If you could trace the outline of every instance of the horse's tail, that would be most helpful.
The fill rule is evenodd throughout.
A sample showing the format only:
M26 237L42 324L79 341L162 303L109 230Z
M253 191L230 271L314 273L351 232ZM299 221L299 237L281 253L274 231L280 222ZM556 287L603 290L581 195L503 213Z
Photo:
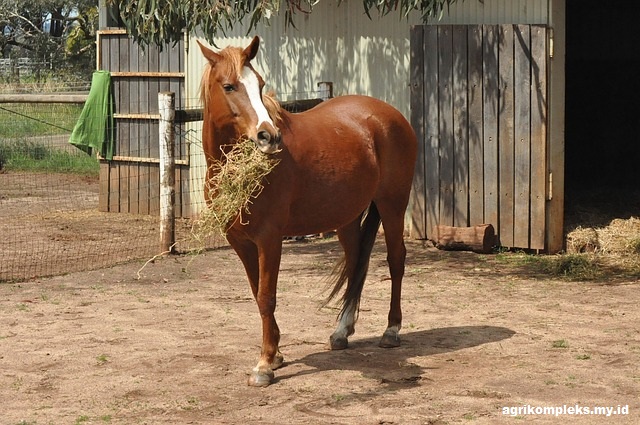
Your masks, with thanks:
M372 202L367 210L361 214L360 239L360 248L354 272L354 276L348 276L347 266L344 256L334 273L336 275L334 287L325 302L325 305L332 301L342 288L347 281L348 283L347 287L342 299L342 307L339 317L343 315L347 310L351 309L355 312L357 317L361 296L368 270L370 257L381 221L380 215L374 202Z

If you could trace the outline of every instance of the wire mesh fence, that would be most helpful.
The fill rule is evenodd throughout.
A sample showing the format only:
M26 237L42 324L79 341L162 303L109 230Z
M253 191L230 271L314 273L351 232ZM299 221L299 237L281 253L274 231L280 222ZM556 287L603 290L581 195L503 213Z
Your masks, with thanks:
M0 103L0 233L4 236L0 248L0 281L13 281L101 268L134 260L147 260L160 253L159 216L158 121L149 117L135 118L146 122L149 131L142 131L122 121L117 123L114 157L110 160L101 159L94 153L89 155L69 143L70 136L83 108L83 104L39 103ZM227 244L218 234L197 242L191 234L193 221L204 206L204 178L206 167L202 151L200 123L176 124L176 216L176 250L181 252L218 247ZM290 109L301 111L313 106L304 103L290 104Z
M0 230L4 240L0 247L0 281L18 280L105 267L135 259L150 258L159 253L158 217L156 205L158 196L154 163L149 163L150 167L140 167L140 173L136 176L123 173L110 176L109 181L101 181L101 169L115 168L114 161L101 161L69 144L69 138L83 105L0 103ZM148 200L148 208L124 208L110 209L100 200L125 196L130 192L130 199L140 198L143 192ZM190 218L179 218L177 224L177 239L184 245L180 248L189 249ZM191 130L188 143L199 144L199 137ZM144 140L142 144L157 144L158 140ZM210 242L216 247L222 243L219 238ZM193 199L198 198L198 191L194 189Z

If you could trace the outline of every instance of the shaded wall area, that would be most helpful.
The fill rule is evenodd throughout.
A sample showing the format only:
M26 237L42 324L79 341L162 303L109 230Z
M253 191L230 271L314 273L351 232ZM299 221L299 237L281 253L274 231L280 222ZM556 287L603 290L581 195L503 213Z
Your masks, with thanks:
M598 0L567 0L566 118L566 183L568 207L573 199L580 197L585 191L599 194L603 201L617 192L636 189L640 181L640 34L637 29L638 3L628 0L613 0L605 2Z

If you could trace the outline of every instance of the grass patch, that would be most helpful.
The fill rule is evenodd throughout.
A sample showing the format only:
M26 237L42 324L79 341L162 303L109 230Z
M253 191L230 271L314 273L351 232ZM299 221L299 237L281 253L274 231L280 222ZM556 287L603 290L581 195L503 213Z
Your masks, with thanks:
M540 263L543 270L554 276L570 280L593 280L599 278L602 274L595 257L593 256L581 254L568 254L552 257L541 257Z
M552 345L552 348L562 349L569 348L569 344L567 340L561 339L562 340L557 340L552 342L551 347Z
M62 134L71 133L83 108L82 104L46 104L9 103L5 104L0 104L0 139L16 139L27 137Z
M106 364L109 360L107 355L106 354L102 354L96 357L97 365L101 365L99 366Z
M584 227L578 226L568 233L566 241L567 252L556 255L539 255L523 251L511 251L498 249L493 259L497 262L519 268L524 272L539 277L552 277L570 281L603 281L610 282L625 279L634 279L640 277L640 218L633 216L625 219L616 218L596 227Z
M0 168L8 170L21 171L70 173L91 176L99 176L99 164L96 158L83 153L73 154L69 152L57 149L50 148L41 143L32 142L24 140L16 140L9 142L3 141L0 137Z
M496 259L501 262L511 264L525 269L534 274L539 275L549 276L571 281L586 281L595 280L603 277L604 272L599 261L599 257L592 254L571 254L549 255L538 255L519 252L520 253L502 254L497 254Z

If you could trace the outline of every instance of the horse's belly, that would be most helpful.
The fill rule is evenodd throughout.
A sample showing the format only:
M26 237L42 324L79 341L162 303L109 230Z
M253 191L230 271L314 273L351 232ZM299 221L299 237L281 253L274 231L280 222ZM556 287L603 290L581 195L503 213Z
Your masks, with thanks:
M341 227L353 221L368 207L373 198L375 187L374 181L361 181L357 184L345 184L332 187L316 188L307 192L306 195L297 198L292 202L289 212L285 235L294 235L311 234L330 231Z

